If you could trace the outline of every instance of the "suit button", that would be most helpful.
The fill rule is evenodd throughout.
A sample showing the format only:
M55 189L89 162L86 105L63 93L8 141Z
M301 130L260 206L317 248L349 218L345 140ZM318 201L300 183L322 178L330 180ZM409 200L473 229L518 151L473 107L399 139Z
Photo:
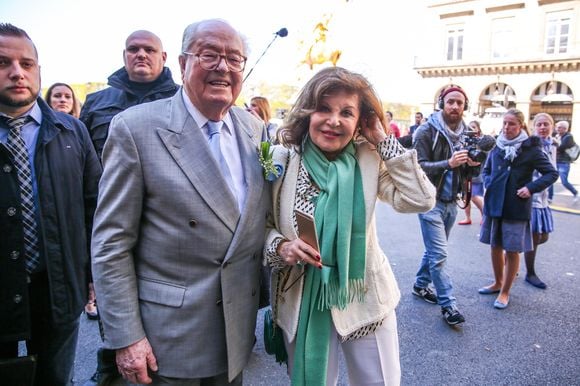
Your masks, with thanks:
M20 294L16 294L13 298L13 300L15 304L19 304L22 300L22 296Z
M9 207L7 210L7 215L11 217L15 215L16 213L16 208L12 207Z
M20 255L19 251L13 250L15 251L10 252L10 257L12 260L16 260L18 259Z
M7 164L3 165L3 171L6 173L10 173L12 170L12 166Z
M222 304L222 300L221 299L216 302L216 306L221 306Z
M194 219L190 219L192 220L189 220L189 226L193 228L194 227L196 227L197 223L198 222Z
M230 263L226 261L226 263L225 261L222 265L222 268L226 268Z
M255 296L256 294L256 290L254 287L252 290L252 296Z

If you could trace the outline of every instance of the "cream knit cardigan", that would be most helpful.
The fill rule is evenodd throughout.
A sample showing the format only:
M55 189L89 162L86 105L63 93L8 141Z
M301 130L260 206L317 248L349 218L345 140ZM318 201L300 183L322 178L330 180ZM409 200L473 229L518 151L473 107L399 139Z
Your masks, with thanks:
M435 189L424 173L418 162L415 150L410 150L401 155L383 162L374 147L367 142L356 142L356 155L362 175L366 215L366 240L365 303L350 302L344 310L331 309L332 317L337 332L344 337L365 326L380 321L395 309L400 299L400 292L388 260L379 245L376 232L375 205L377 198L392 205L396 211L404 213L416 213L429 211L435 204ZM266 233L266 250L277 237L281 237L292 240L298 237L293 224L293 215L297 177L302 156L294 150L289 150L277 145L274 149L274 160L285 166L284 174L272 184L273 222L269 220L269 226ZM288 341L293 341L296 334L303 287L303 276L285 292L277 291L278 281L285 282L287 286L298 278L304 268L299 266L290 266L281 270L276 270L272 273L271 298L276 310L276 321L285 333Z

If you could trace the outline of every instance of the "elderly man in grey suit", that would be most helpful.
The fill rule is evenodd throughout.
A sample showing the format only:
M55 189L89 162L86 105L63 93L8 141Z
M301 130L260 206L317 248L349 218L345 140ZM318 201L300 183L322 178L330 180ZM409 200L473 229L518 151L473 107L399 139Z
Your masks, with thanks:
M117 366L124 378L131 383L198 385L242 384L242 372L252 350L259 295L260 258L264 239L266 211L270 204L269 192L258 160L257 147L265 135L264 126L244 110L233 106L241 90L246 48L245 40L226 21L213 19L190 24L184 32L180 62L183 86L174 97L132 107L114 117L103 153L104 172L101 181L92 242L93 273L105 334L105 346L117 350Z

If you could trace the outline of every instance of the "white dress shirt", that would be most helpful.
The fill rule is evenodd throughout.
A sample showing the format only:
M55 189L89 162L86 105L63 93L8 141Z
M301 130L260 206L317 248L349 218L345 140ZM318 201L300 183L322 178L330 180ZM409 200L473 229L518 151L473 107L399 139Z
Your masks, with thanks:
M245 203L247 189L238 144L238 140L232 119L229 112L221 119L224 123L221 130L220 145L221 151L230 171L233 181L235 192L233 192L237 200L239 209L241 214L244 207ZM205 125L209 121L191 102L182 87L182 95L185 106L190 115L201 129L205 138L209 141L209 136Z

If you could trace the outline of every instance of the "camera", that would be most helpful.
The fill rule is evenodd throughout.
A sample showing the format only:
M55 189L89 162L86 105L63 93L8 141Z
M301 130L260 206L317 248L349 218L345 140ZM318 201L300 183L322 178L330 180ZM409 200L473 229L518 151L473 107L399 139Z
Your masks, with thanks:
M477 135L477 131L467 130L462 135L460 139L460 144L457 150L468 150L468 157L473 161L481 163L485 162L487 156L487 152L493 149L495 145L495 139L491 136L487 135L479 136Z

